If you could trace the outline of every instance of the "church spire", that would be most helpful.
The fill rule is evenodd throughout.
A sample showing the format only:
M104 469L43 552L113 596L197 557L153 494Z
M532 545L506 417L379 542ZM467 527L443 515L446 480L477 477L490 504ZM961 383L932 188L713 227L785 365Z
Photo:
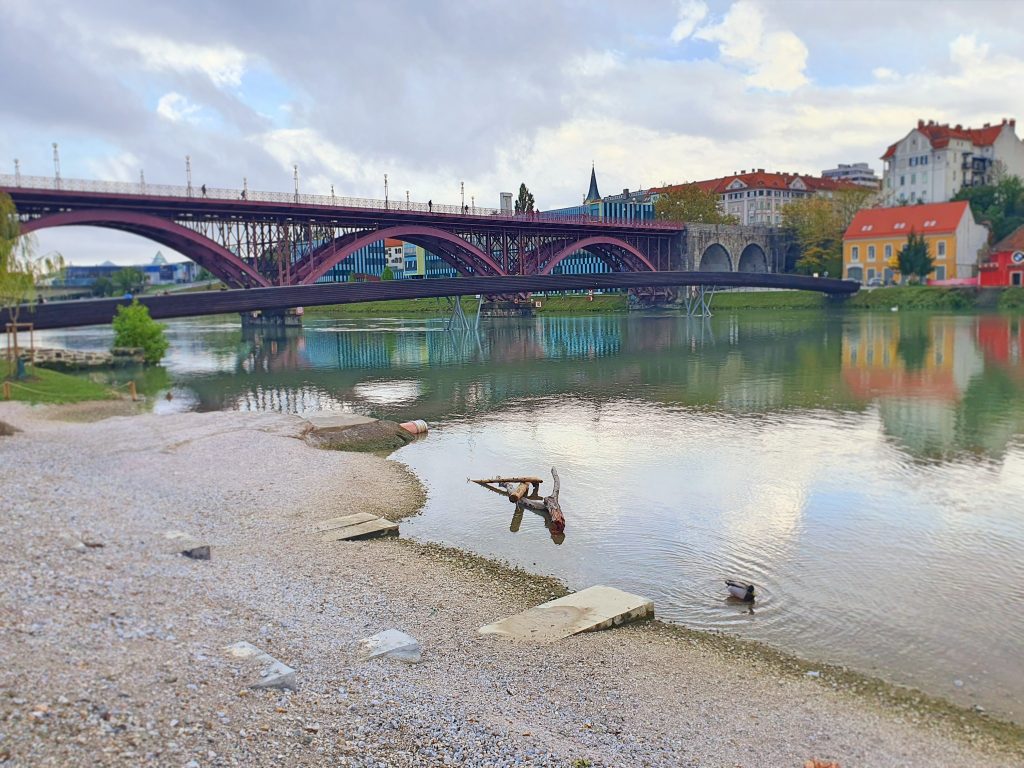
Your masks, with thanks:
M601 200L601 196L598 189L595 169L592 163L592 169L589 190L585 199L584 202L587 203L597 202Z

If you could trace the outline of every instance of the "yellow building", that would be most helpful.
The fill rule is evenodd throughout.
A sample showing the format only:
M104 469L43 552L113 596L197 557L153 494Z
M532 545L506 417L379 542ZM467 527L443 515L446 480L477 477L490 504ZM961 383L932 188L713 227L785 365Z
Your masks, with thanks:
M885 208L872 208L859 211L844 234L843 247L843 277L869 285L889 284L896 279L895 258L906 244L911 232L923 236L936 266L929 278L935 280L975 278L977 274L978 255L988 240L988 227L977 223L967 201L950 202Z

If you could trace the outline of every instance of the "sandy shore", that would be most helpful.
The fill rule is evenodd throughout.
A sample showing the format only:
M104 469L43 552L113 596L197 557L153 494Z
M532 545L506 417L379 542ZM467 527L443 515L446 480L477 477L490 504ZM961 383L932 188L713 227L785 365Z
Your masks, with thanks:
M24 430L0 440L0 763L29 766L155 765L549 766L800 766L809 758L837 760L843 766L1020 766L1024 760L1019 730L829 673L811 679L800 665L734 643L650 623L585 635L538 648L475 635L476 627L562 593L556 584L453 552L400 539L326 545L313 531L315 521L360 510L398 518L420 507L422 487L401 465L370 455L316 450L298 439L304 424L295 417L229 413L115 417L90 424L45 419L46 411L0 402L0 419ZM257 645L298 670L296 692L249 690L239 665L220 649L242 639ZM357 640L391 627L417 636L424 648L423 664L357 660ZM162 535L169 530L186 531L212 544L212 561L194 561L169 552Z

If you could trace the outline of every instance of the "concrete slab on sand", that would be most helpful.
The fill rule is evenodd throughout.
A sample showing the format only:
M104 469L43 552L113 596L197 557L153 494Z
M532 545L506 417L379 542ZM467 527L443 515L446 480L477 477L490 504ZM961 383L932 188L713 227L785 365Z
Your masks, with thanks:
M380 519L379 517L370 513L363 512L334 518L318 522L316 526L316 531L321 532L348 527L360 523Z
M328 542L360 539L388 535L398 535L399 525L386 519L369 515L370 520L365 517L368 513L359 513L349 516L350 522L346 524L338 524L339 521L345 520L345 518L337 518L333 519L334 526L321 537L323 541Z
M556 640L578 633L608 628L639 619L653 618L654 612L653 602L645 598L616 589L598 585L546 603L480 628L478 632L482 634L495 635L512 639L545 642Z

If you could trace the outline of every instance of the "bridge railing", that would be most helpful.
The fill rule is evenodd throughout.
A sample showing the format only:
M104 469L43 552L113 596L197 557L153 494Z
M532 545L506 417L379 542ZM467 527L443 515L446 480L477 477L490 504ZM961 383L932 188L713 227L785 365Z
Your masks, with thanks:
M348 208L464 216L495 217L528 221L554 222L568 224L587 224L658 229L682 228L683 224L660 220L652 221L618 218L604 218L583 214L564 215L555 213L516 214L512 211L471 205L465 206L428 202L347 197L332 195L260 191L255 190L156 184L140 182L123 182L6 174L0 174L0 188L40 190L60 192L79 192L161 198L176 198L263 202L316 206L328 208Z

